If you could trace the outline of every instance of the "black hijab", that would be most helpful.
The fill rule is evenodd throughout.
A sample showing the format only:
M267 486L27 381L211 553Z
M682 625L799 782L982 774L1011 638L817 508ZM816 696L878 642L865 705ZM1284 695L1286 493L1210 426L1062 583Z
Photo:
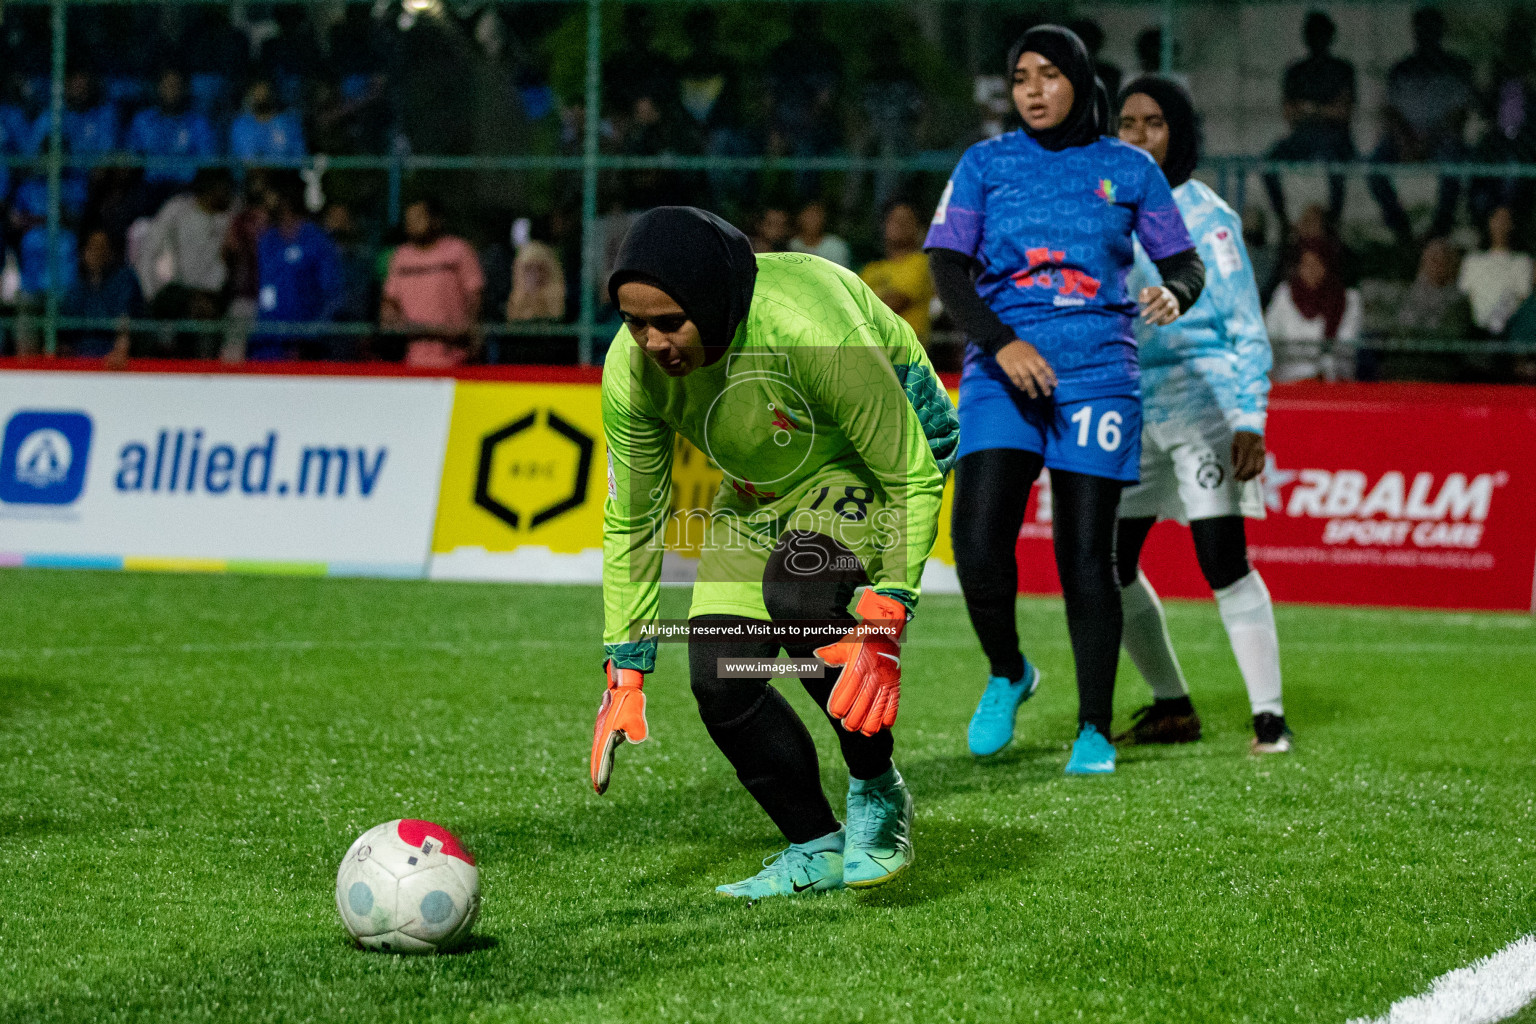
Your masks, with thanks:
M750 242L744 234L712 213L692 207L675 206L650 209L635 220L620 245L615 269L608 281L609 297L616 306L619 286L635 279L654 285L676 301L699 330L705 348L723 348L730 344L752 301L757 266Z
M1189 92L1180 83L1159 75L1143 75L1123 88L1116 107L1121 110L1129 96L1140 93L1150 97L1161 109L1169 131L1168 147L1162 168L1170 186L1175 188L1189 180L1199 161L1199 134L1197 118Z
M1014 43L1009 53L1006 75L1011 84L1020 57L1027 52L1036 52L1057 67L1072 85L1074 92L1073 104L1065 119L1054 127L1037 131L1025 125L1024 130L1045 148L1052 151L1090 144L1106 133L1109 123L1108 95L1095 73L1093 62L1080 38L1069 29L1055 25L1042 25L1029 30Z

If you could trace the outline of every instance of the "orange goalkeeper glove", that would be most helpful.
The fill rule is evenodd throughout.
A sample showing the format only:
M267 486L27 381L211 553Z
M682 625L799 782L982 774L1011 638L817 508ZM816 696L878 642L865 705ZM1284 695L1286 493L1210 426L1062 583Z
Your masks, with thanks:
M644 676L640 671L632 669L616 669L610 661L605 663L607 686L596 719L590 765L591 778L594 790L601 796L607 788L610 780L616 748L626 741L638 744L647 738L648 730L645 714L645 697L642 689Z
M817 649L815 653L829 665L845 666L829 697L828 710L847 730L873 736L881 729L893 725L897 716L900 692L900 639L907 617L907 609L901 602L866 588L855 609L860 621L853 630L834 643Z

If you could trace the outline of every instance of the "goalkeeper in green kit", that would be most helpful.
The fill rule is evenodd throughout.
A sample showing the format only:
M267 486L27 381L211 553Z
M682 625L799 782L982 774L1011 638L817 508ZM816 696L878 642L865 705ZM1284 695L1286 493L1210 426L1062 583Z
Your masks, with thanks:
M646 738L643 680L655 667L659 580L670 505L674 436L681 435L707 454L725 475L710 510L681 524L702 531L702 551L688 622L690 682L705 726L745 787L790 843L761 873L717 891L745 899L882 884L912 863L912 799L891 758L899 695L901 633L917 604L921 574L934 541L944 478L958 443L957 415L912 329L854 275L819 257L793 253L754 255L745 236L712 214L689 207L662 207L641 215L625 238L608 288L625 321L604 362L602 397L608 456L608 495L604 510L605 692L594 735L591 768L594 788L607 789L617 745ZM821 786L816 747L804 723L766 677L780 649L805 664L800 681L833 723L850 776L845 827L840 825ZM866 587L852 615L848 608L859 586Z

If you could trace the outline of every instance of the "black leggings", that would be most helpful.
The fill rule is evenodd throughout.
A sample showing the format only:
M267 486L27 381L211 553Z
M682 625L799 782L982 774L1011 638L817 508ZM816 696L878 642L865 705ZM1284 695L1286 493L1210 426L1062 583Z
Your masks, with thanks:
M835 831L839 826L821 786L817 753L810 732L782 694L764 679L721 678L717 658L774 658L782 647L792 658L809 658L827 639L798 642L771 639L747 641L691 640L689 646L690 682L706 728L745 786L791 843L805 842ZM778 543L766 566L762 591L767 609L774 622L855 622L847 607L857 586L868 581L849 549L821 534L791 531ZM872 737L850 732L828 714L850 774L857 779L876 779L890 769L894 738L887 728ZM803 678L802 685L823 711L841 670L829 666L824 679ZM726 626L754 621L732 615L705 615L690 620L693 625ZM806 563L826 567L810 575L795 570ZM819 549L825 558L804 558L809 549Z
M1054 469L1051 475L1054 551L1064 596L1077 677L1080 724L1091 723L1104 735L1109 736L1114 685L1122 628L1122 613L1112 557L1121 481ZM1024 671L1014 614L1018 577L1015 544L1023 520L1030 487L1043 467L1042 455L1019 450L991 449L965 455L957 464L952 534L958 574L971 619L994 674L1018 680Z
M1228 587L1248 574L1250 567L1247 557L1244 518L1232 515L1190 521L1190 526L1198 563L1207 582L1213 591ZM1116 560L1118 580L1123 588L1136 580L1140 553L1148 534L1157 520L1148 518L1121 519L1117 527Z

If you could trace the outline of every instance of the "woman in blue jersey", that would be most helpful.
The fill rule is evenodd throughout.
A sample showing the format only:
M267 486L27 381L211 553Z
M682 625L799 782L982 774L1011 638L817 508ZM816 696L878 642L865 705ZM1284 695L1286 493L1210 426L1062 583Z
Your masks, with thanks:
M1138 329L1144 417L1139 483L1122 494L1117 545L1117 570L1122 592L1125 649L1153 690L1154 703L1141 710L1124 738L1145 744L1197 741L1202 730L1168 634L1160 601L1137 563L1143 543L1158 518L1189 524L1200 569L1213 591L1251 701L1255 753L1280 753L1291 749L1282 706L1277 634L1269 593L1247 558L1244 517L1263 518L1264 505L1258 479L1265 462L1264 436L1271 355L1259 294L1242 238L1240 217L1208 187L1190 178L1198 159L1198 131L1192 102L1182 85L1149 75L1127 85L1120 98L1119 139L1147 151L1162 166L1187 227L1208 270L1205 290L1192 309L1174 325ZM1155 285L1159 273L1140 251L1132 283Z
M1114 749L1109 742L1113 687L1121 638L1121 605L1112 562L1116 513L1121 487L1137 480L1141 429L1138 362L1132 328L1138 300L1147 323L1168 324L1197 300L1205 275L1162 173L1146 153L1105 136L1109 104L1079 37L1059 26L1033 28L1014 45L1007 66L1024 128L968 148L947 186L926 242L938 295L970 338L960 388L961 437L952 523L958 577L992 673L969 731L970 748L979 755L1000 751L1012 738L1016 707L1035 690L1039 675L1019 651L1015 614L1017 579L1015 545L1031 485L1043 467L1051 469L1056 559L1064 593L1079 693L1079 732L1066 771L1085 774L1114 771ZM1134 260L1133 235L1139 237L1162 274L1162 282L1132 298L1125 282Z

